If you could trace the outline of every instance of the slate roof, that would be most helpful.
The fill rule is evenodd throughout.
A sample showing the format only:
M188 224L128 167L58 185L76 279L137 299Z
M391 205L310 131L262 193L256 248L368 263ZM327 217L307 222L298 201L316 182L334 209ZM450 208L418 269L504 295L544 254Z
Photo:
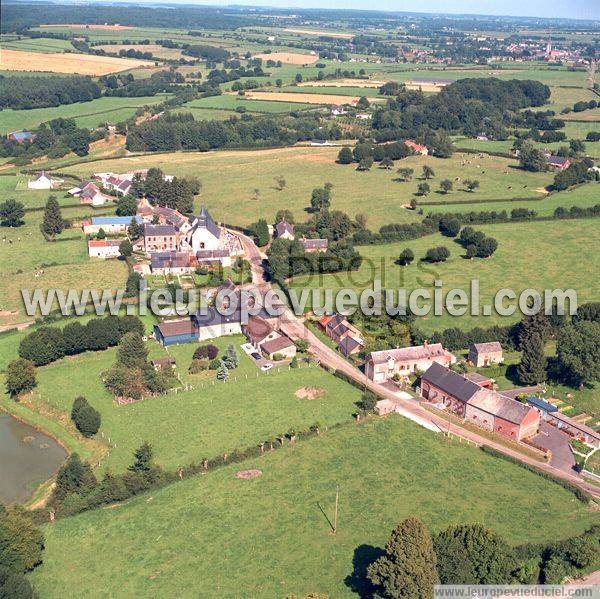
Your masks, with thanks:
M422 376L422 380L431 384L453 397L466 403L477 393L483 389L474 382L468 380L459 374L435 362L434 362L426 372Z
M184 268L190 266L190 255L184 252L167 251L163 252L155 252L150 255L151 265L151 270L166 268Z
M558 411L558 407L555 405L540 398L535 396L532 396L525 399L526 402L534 407L546 412L552 413Z
M465 373L464 376L467 379L479 385L483 385L484 383L488 383L494 380L489 377L482 375L478 373Z
M170 225L161 225L145 224L144 229L144 237L153 236L176 236L176 231L174 227Z
M570 162L570 159L566 157L557 156L553 155L549 155L547 159L548 164L555 166L563 166L568 162Z
M336 314L330 318L326 325L326 328L328 332L330 332L334 330L339 326L346 321L346 319L343 315L339 314Z
M107 216L103 217L91 217L91 225L130 225L132 218L136 220L140 224L142 221L141 217L137 216Z
M221 234L221 231L219 227L214 221L205 206L202 206L200 214L194 219L192 226L191 233L198 229L206 229L214 236L219 238Z

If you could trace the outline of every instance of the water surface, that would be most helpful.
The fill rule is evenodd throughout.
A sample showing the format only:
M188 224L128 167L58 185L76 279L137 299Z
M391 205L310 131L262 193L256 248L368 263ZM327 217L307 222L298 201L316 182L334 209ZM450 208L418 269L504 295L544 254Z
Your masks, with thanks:
M55 440L48 436L4 413L0 412L0 503L22 503L30 497L38 485L50 478L58 469L67 456L66 452Z

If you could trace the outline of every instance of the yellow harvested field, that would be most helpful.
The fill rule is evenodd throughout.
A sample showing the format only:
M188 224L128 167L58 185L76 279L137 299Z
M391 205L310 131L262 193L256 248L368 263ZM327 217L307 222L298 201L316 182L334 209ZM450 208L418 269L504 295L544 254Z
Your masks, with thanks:
M373 88L378 88L385 84L387 81L380 80L356 79L346 78L348 79L329 80L313 81L309 81L298 83L298 87L350 87Z
M344 39L350 39L354 37L354 34L323 30L312 30L291 28L287 28L283 31L291 33L296 33L306 35L325 36Z
M406 82L406 89L413 90L420 90L424 92L438 93L444 86L437 85L432 83L418 83Z
M99 30L129 30L136 28L132 26L126 26L117 24L113 25L103 24L43 24L39 26L42 28L77 28Z
M297 103L320 104L333 105L354 104L359 101L359 96L350 96L329 94L299 93L273 92L245 91L245 98L270 101L291 102Z
M12 71L36 71L75 74L98 76L140 67L154 66L154 62L140 60L83 54L65 53L49 53L18 51L4 48L0 54L0 69Z
M259 58L266 61L266 60L281 61L282 63L295 65L314 64L318 59L317 55L304 54L285 52L275 52L273 53L263 53L254 55L254 58Z
M171 59L179 59L182 55L182 50L175 48L166 48L158 44L148 44L144 45L140 44L104 44L95 46L94 49L100 49L110 53L117 53L121 50L127 50L131 49L142 52L150 52L158 58Z

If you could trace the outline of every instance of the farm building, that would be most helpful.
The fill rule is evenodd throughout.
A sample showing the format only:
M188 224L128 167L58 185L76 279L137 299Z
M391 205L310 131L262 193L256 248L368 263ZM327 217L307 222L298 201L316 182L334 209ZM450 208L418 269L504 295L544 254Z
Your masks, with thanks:
M54 179L50 176L48 176L44 170L37 174L37 178L31 181L28 181L28 189L52 189L60 185L64 181L61 179Z
M571 164L570 159L565 157L560 156L556 156L545 152L547 163L551 168L562 171L567 169Z
M293 341L286 336L279 333L276 338L266 341L261 344L261 350L267 355L270 360L274 360L277 355L290 359L296 355L296 347Z
M503 352L501 344L498 342L487 342L485 343L479 343L471 344L469 348L468 361L477 367L485 367L494 364L499 364L503 362Z
M172 357L167 357L161 358L151 360L151 364L153 368L157 371L167 370L171 370L175 368L176 364L176 359Z
M154 325L153 329L155 337L160 344L166 347L171 345L187 343L199 340L199 331L190 318L168 321Z
M136 219L137 223L141 223L141 219L138 217L124 216L106 216L102 217L93 217L90 219L83 222L83 232L88 235L96 235L101 229L110 234L117 233L122 233L126 232L131 223L132 219Z
M485 429L516 440L522 440L538 433L540 421L540 413L534 408L509 398L491 389L484 388L464 376L434 362L421 378L420 395L427 400L447 408L467 421Z
M289 223L284 219L275 225L275 234L277 238L287 239L290 240L294 240L295 236L294 235L294 224Z
M572 437L577 439L593 447L600 448L600 432L595 430L584 424L557 411L546 414L545 420Z
M554 413L558 411L558 407L555 405L540 398L536 396L531 396L525 398L526 403L534 407L540 412L542 419L546 420L549 415Z
M365 375L374 382L384 382L397 374L403 376L419 371L424 372L434 363L449 366L456 362L456 357L440 344L430 344L426 343L420 346L408 347L372 352L368 355L365 365Z
M174 251L155 252L150 255L150 269L151 273L156 275L175 274L187 274L193 272L197 265L196 261L190 259L194 256L184 252L178 252Z
M313 239L301 238L300 241L304 249L307 253L326 252L328 248L328 239Z
M247 324L242 327L243 332L246 336L249 342L255 349L260 350L263 343L273 340L279 337L279 333L273 328L269 322L259 316L250 316Z
M88 254L90 258L98 258L105 259L119 257L120 253L119 250L120 240L112 239L93 239L88 241Z
M392 400L388 399L383 399L378 401L375 405L374 411L377 415L382 416L387 415L394 412L396 408L396 404Z

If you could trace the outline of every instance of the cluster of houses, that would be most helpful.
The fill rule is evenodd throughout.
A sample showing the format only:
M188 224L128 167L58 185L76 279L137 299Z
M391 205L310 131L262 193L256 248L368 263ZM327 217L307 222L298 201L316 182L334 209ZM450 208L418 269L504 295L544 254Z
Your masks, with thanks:
M84 234L91 236L97 235L101 230L108 235L118 235L125 236L133 219L143 227L143 235L132 243L134 251L143 252L149 260L149 264L142 263L135 265L133 269L143 274L189 274L202 265L220 264L225 267L231 266L233 257L243 255L244 251L239 237L216 224L207 209L203 207L198 215L191 220L174 209L163 207L153 206L145 199L139 200L136 217L124 216L93 217L83 223ZM117 257L119 253L119 245L122 239L105 239L89 239L88 244L88 253L90 257L105 258Z
M347 357L357 354L363 350L365 345L361 332L355 327L341 314L327 315L320 318L317 322L318 327L336 344L338 351Z
M284 239L291 240L295 240L295 228L293 224L288 222L285 220L281 220L272 228L271 233L274 237ZM324 252L328 249L328 239L314 239L303 237L298 239L307 253Z
M225 309L221 310L214 306L210 306L185 318L170 320L154 325L154 335L158 342L165 347L178 344L206 341L229 335L244 334L254 350L271 360L290 359L296 355L296 346L292 340L280 331L279 321L282 310L274 309L267 310L261 307L251 310L251 315L244 319L240 305L241 297L237 295L237 302L233 310ZM238 294L232 281L228 281L216 290L216 296L229 297L227 294Z

